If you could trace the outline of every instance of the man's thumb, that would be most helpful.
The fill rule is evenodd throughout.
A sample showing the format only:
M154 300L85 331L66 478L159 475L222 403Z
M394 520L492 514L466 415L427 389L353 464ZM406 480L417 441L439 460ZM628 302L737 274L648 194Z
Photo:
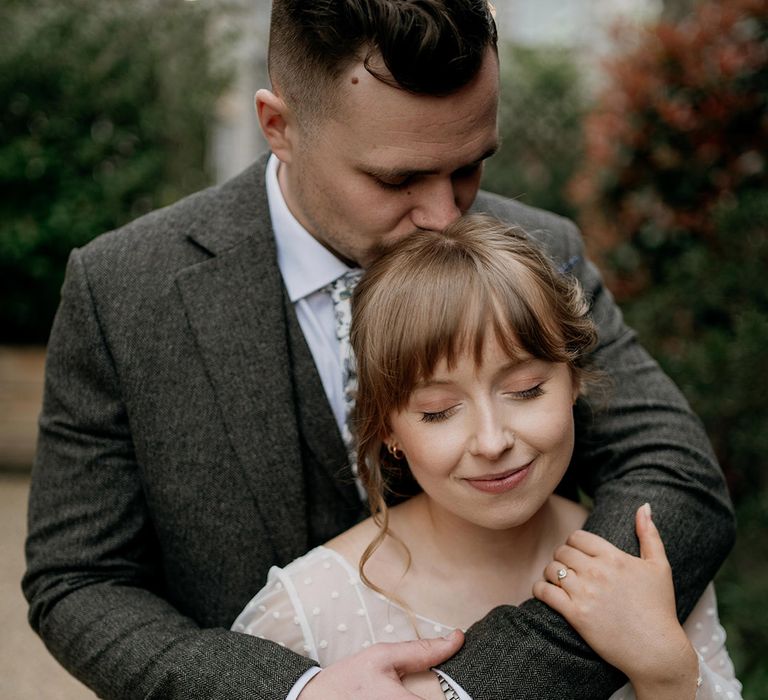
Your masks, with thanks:
M460 649L464 642L464 634L459 630L454 630L449 636L411 641L394 645L392 663L401 676L407 674L425 671L441 663L451 657Z

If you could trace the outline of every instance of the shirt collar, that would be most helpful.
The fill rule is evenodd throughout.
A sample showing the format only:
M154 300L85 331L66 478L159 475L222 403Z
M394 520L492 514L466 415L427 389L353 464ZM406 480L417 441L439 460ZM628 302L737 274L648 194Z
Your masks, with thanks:
M273 153L268 160L266 171L266 191L277 249L278 265L291 301L293 303L319 290L334 281L350 269L306 230L289 210L279 184L278 175L279 160Z

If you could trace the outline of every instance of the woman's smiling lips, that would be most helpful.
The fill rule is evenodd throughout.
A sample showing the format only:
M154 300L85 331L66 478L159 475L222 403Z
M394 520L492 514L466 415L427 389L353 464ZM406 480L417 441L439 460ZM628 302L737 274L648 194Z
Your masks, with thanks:
M527 476L534 460L523 466L504 471L496 475L491 475L474 478L465 478L464 481L474 488L480 491L493 494L502 493L517 487Z

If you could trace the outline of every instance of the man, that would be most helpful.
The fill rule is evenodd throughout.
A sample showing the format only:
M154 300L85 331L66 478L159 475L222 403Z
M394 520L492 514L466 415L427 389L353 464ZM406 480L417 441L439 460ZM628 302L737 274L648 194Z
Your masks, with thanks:
M346 405L330 287L352 267L368 265L381 245L419 228L439 230L471 207L521 225L568 271L578 276L592 300L601 340L594 360L613 378L609 404L602 412L578 407L579 443L570 481L595 497L588 528L635 552L632 512L650 500L675 572L680 614L686 616L732 544L733 519L724 484L699 424L681 396L637 343L590 263L586 263L573 225L559 218L477 190L484 160L497 148L498 73L495 26L485 0L353 0L326 3L274 0L270 43L272 91L260 90L256 99L258 117L273 153L230 182L153 213L73 253L49 347L46 394L31 494L25 590L31 604L30 619L58 660L105 698L367 698L414 698L399 679L441 663L442 685L434 673L420 674L418 696L430 698L605 698L625 680L598 659L554 612L534 601L494 610L462 638L375 646L318 673L311 661L269 643L226 629L274 564L282 565L355 523L365 513L346 457Z

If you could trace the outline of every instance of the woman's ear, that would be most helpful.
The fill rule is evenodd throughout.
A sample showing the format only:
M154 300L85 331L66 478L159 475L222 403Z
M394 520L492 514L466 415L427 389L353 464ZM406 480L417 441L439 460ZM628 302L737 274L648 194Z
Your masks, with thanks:
M278 94L266 89L261 89L256 92L254 102L259 124L270 149L281 162L289 163L295 146L295 116L284 100Z

